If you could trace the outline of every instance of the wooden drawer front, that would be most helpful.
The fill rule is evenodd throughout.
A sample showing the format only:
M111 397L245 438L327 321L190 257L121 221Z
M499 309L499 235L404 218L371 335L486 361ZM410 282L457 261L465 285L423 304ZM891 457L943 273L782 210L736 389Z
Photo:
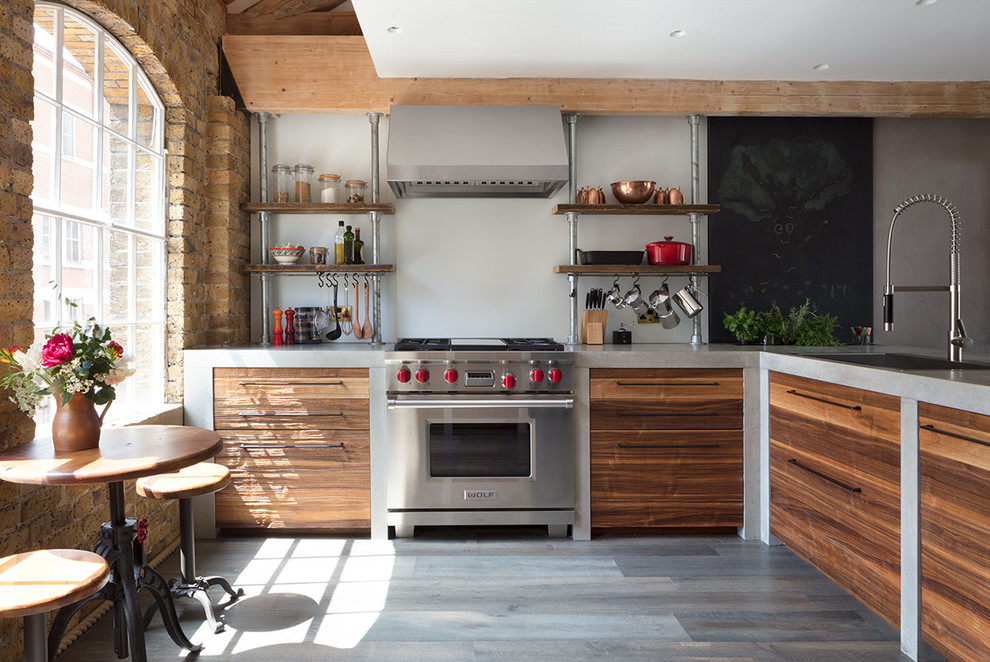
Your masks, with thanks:
M271 432L228 431L223 433L225 447L216 460L231 469L232 484L216 495L217 526L240 527L347 529L361 529L370 527L370 467L368 434L362 431L331 433L325 431Z
M836 461L899 485L900 453L900 399L891 396L778 373L771 373L770 396L770 431L771 439Z
M742 400L715 400L703 397L697 400L681 400L674 402L652 402L644 400L619 400L591 401L591 430L738 430L742 428Z
M689 403L707 400L743 400L742 371L737 369L591 369L590 374L590 400L644 400L664 402L676 402L685 401Z
M982 661L990 659L990 417L922 403L919 407L919 432L921 483L921 514L922 632L926 640L951 660Z
M796 552L895 626L899 626L900 588L900 529L899 492L896 486L871 475L814 455L801 452L771 440L771 467L770 530Z
M741 526L743 517L742 432L733 431L703 432L640 431L634 432L611 431L593 431L591 437L592 527L670 527Z
M215 369L214 374L214 429L273 428L368 429L368 374L366 369Z

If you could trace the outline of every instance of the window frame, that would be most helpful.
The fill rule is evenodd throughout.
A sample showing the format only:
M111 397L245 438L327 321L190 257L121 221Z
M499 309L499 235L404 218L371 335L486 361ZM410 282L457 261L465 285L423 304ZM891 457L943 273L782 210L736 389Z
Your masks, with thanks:
M32 145L32 150L50 156L51 162L49 197L43 200L33 195L35 229L41 220L51 232L45 232L41 254L35 253L32 265L49 267L56 291L63 292L65 267L92 265L93 316L102 324L127 330L127 337L119 340L125 348L136 347L139 332L154 338L150 354L143 353L155 370L142 380L155 379L155 391L164 403L167 383L167 347L166 308L168 250L167 237L167 195L165 133L165 105L140 63L109 31L82 12L57 3L37 1L34 8L52 12L52 45L37 37L47 30L36 23L33 47L36 51L51 49L51 89L33 89L34 104L43 101L54 108L51 146ZM64 78L80 78L79 71L66 71L64 29L67 17L92 31L95 36L92 76L93 118L63 100ZM109 276L105 244L118 232L126 238L126 315L106 320ZM112 127L104 82L106 51L127 66L127 120L126 135ZM92 169L89 210L66 203L60 181L65 162L80 163ZM105 187L113 191L103 160L111 145L125 147L127 165L116 171L126 171L125 200L104 201ZM144 298L151 300L146 315L138 310L138 259L148 253L137 253L139 241L153 242L149 249L156 281ZM78 158L75 141L72 154L65 153L65 124L77 128L82 121L93 134L93 161ZM49 318L34 321L36 339L57 326L71 325L83 311L57 300ZM149 182L138 182L138 160L150 160L157 171ZM139 193L146 192L151 209L139 222L135 211ZM48 293L35 291L35 309L50 310ZM70 227L75 227L79 261L72 262ZM139 119L139 107L152 106L151 120ZM146 120L152 122L150 140L141 136L141 127ZM80 245L84 235L94 244L88 249ZM125 210L123 216L113 210L123 204ZM152 219L146 227L137 227L144 219Z

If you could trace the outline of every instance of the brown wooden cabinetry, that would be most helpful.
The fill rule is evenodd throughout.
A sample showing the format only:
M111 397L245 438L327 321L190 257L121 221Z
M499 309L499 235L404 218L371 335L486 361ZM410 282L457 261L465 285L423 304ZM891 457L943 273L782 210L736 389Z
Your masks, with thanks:
M742 371L735 369L595 369L591 371L591 523L593 527L710 527L741 526L743 519Z
M922 634L927 641L950 659L969 662L990 660L990 417L960 410L919 403L921 580Z
M331 369L219 368L214 370L214 429L221 434L225 446L217 461L231 468L232 484L216 495L216 520L219 527L250 527L299 529L354 530L370 528L370 487L368 373L367 369Z
M895 626L899 626L900 596L900 496L899 488L900 406L896 397L779 373L770 373L770 530L791 548Z

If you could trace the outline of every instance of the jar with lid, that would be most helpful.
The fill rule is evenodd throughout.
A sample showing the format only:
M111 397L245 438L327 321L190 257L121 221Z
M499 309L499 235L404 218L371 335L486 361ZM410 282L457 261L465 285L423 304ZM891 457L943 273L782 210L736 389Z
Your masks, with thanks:
M343 197L340 176L335 174L320 174L319 179L321 187L321 202L326 203L341 203Z
M277 164L272 167L272 179L271 183L272 191L271 201L275 203L286 203L290 201L290 191L293 174L290 166L283 164Z
M345 186L346 190L346 203L364 203L366 187L366 182L361 180L351 180L346 182Z
M311 202L311 192L312 180L314 169L311 165L305 164L297 164L295 167L295 182L296 202L306 203Z

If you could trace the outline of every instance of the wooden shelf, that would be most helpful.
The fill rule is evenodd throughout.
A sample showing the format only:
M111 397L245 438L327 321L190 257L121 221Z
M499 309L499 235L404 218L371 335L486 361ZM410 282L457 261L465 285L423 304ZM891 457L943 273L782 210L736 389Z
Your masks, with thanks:
M268 273L291 274L315 274L319 272L332 273L394 273L395 269L394 265L388 264L340 265L287 264L271 263L273 264L249 264L244 267L244 273Z
M646 274L693 275L704 275L721 272L721 265L690 265L674 266L652 265L559 265L554 267L554 273L597 276Z
M568 204L558 204L553 207L553 214L558 215L574 212L590 215L678 215L699 214L708 215L720 211L720 206L708 204L690 205L660 205L650 204L630 205L616 204L594 205Z
M390 203L365 203L361 204L345 203L327 203L313 202L311 203L241 203L241 209L248 213L267 212L282 214L365 214L371 212L379 212L389 215L394 214L394 205Z

